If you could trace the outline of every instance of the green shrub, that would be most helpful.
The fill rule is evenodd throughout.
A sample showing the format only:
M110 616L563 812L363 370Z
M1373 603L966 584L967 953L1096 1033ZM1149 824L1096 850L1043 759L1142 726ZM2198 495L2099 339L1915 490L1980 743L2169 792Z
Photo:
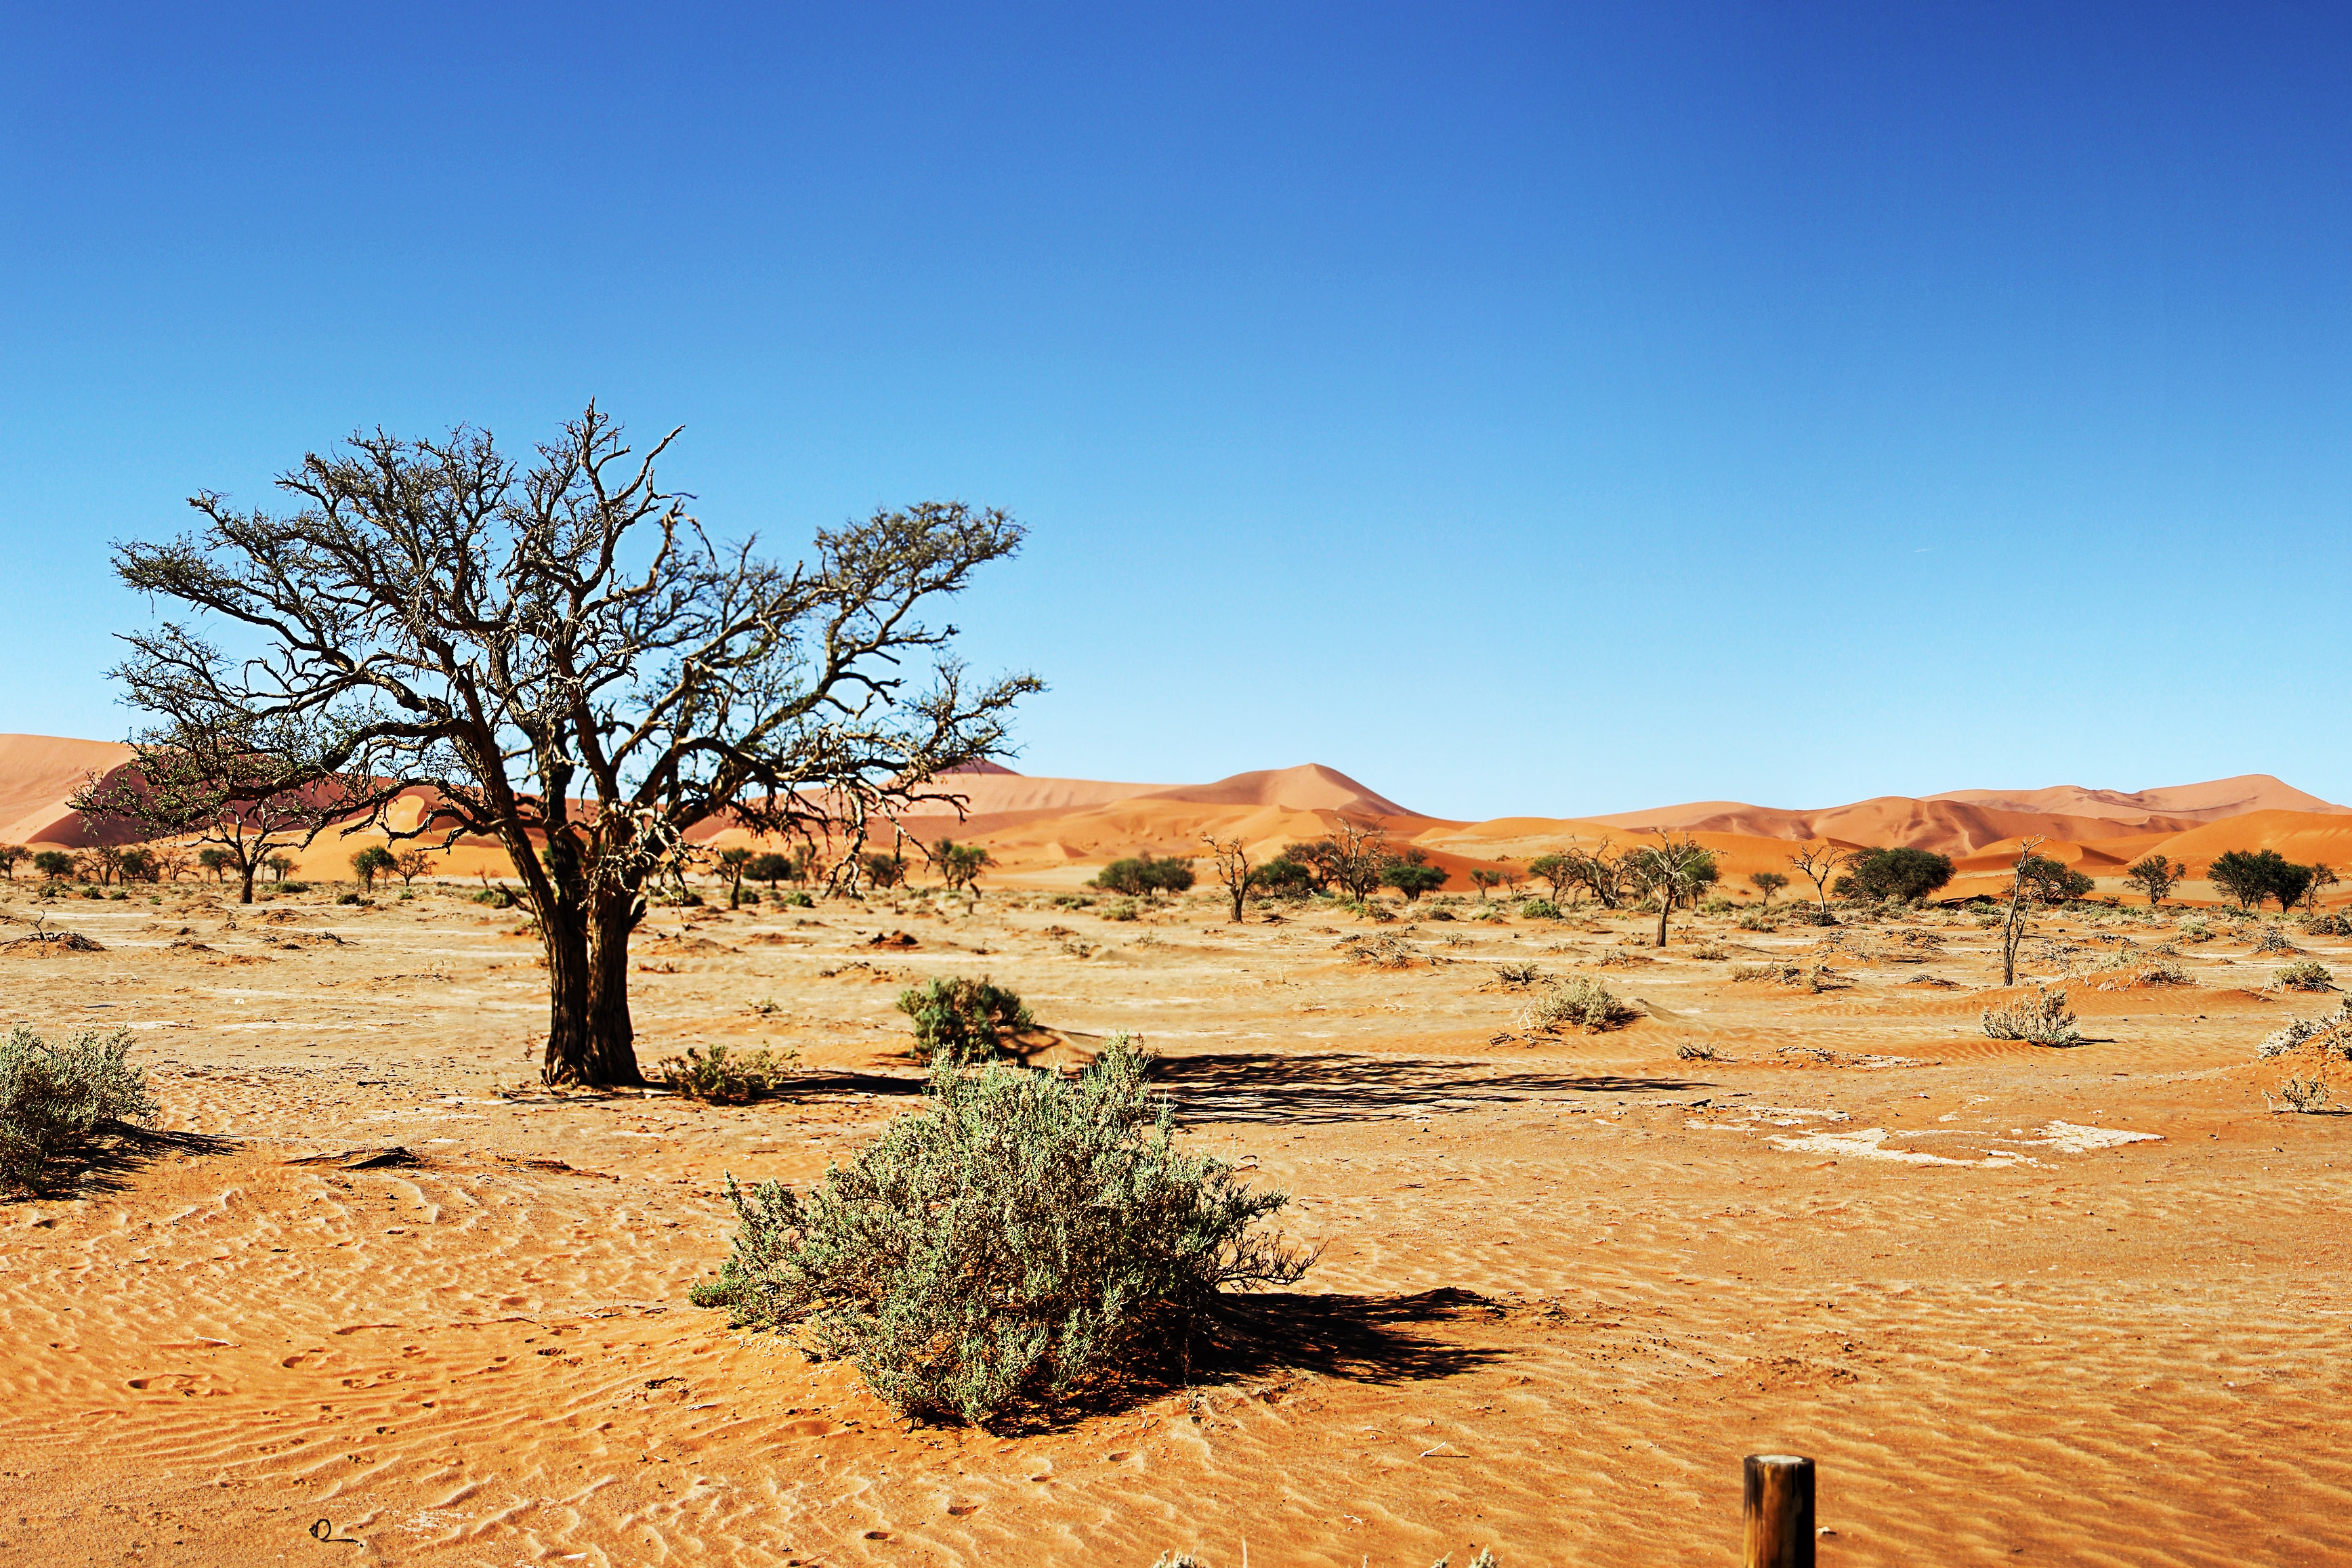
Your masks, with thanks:
M1058 909L1074 910L1090 908L1095 901L1082 895L1072 894L1061 894L1054 896L1051 901L1052 906Z
M1554 981L1524 1013L1522 1021L1527 1027L1546 1031L1573 1025L1593 1033L1615 1028L1640 1016L1639 1009L1617 1000L1601 983L1584 975Z
M1538 897L1530 897L1522 901L1519 906L1519 914L1526 918L1555 920L1562 918L1562 914L1557 904L1549 899Z
M927 1054L961 1064L994 1056L1003 1038L1034 1028L1034 1019L1015 993L997 988L984 976L975 980L968 977L937 977L900 993L897 1006L913 1019L915 1037Z
M1140 914L1140 906L1135 899L1123 897L1111 900L1101 907L1099 913L1102 918L1112 921L1129 922L1137 920Z
M1737 923L1739 929L1755 932L1771 932L1779 929L1779 921L1759 910L1750 910L1740 915Z
M2315 960L2302 959L2285 966L2277 973L2276 983L2283 988L2309 991L2332 989L2332 975L2326 967Z
M809 893L800 890L793 890L781 895L777 901L780 904L790 907L809 908L814 907L814 901Z
M1227 1162L1175 1147L1169 1103L1144 1087L1145 1056L1119 1034L1078 1080L992 1065L971 1075L938 1062L925 1109L900 1118L805 1194L766 1181L747 1195L728 1179L740 1226L719 1280L692 1291L698 1305L727 1307L738 1325L803 1325L804 1345L817 1355L851 1358L877 1395L906 1414L983 1424L1007 1410L1058 1401L1115 1380L1139 1360L1181 1345L1224 1290L1296 1283L1312 1260L1260 1228L1287 1200L1281 1191L1250 1191Z
M676 1091L693 1099L719 1103L744 1103L778 1087L798 1053L789 1048L782 1057L766 1048L734 1053L724 1044L713 1044L707 1053L690 1046L685 1056L664 1059L657 1075Z
M20 1025L0 1041L0 1187L36 1192L56 1177L58 1166L72 1159L111 1126L151 1121L155 1110L140 1070L125 1061L133 1038L128 1031L79 1033L56 1045Z
M1184 892L1194 886L1196 876L1190 859L1178 857L1157 859L1147 852L1139 856L1114 861L1094 878L1088 885L1133 897L1158 893L1172 894Z
M2302 927L2308 936L2352 936L2352 916L2341 912L2321 912L2305 916Z
M517 901L512 892L501 884L479 890L471 895L473 901L498 909L515 908Z
M1524 990L1536 984L1542 977L1540 968L1533 962L1507 962L1495 966L1496 982L1507 989Z
M339 905L359 905L363 902L362 896L357 892L345 892L338 896L334 902Z
M311 890L310 884L299 881L282 881L273 884L273 890L279 894L289 895L299 895L309 894Z

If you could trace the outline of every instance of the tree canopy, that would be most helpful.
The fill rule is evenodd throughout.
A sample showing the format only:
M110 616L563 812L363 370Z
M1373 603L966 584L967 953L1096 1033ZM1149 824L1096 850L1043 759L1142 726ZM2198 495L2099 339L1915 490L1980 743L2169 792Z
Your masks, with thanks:
M922 606L964 589L976 569L1017 553L1023 530L1004 513L931 501L816 534L813 559L787 567L761 557L755 539L716 543L656 472L677 431L640 455L593 404L524 462L469 427L424 441L362 432L339 451L311 454L278 481L290 510L239 510L215 492L193 498L202 527L176 538L117 547L123 583L226 626L234 650L176 621L128 638L132 654L116 672L132 706L165 720L171 741L281 726L298 777L338 781L342 822L400 839L488 835L507 849L545 944L551 1011L544 1072L549 1082L639 1082L627 1007L626 946L647 880L682 864L688 829L722 812L755 833L790 834L830 846L832 879L855 886L869 828L923 800L955 800L947 775L1003 751L1012 706L1041 684L1024 674L975 684L951 653L956 628L920 621ZM387 809L404 793L426 806L414 824L394 828ZM261 786L228 780L232 800L256 799Z

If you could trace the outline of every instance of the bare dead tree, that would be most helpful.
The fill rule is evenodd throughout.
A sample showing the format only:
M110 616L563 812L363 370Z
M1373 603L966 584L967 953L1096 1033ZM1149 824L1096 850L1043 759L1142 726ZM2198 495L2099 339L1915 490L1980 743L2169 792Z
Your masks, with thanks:
M1005 752L1012 706L1041 684L1022 674L975 685L950 652L957 630L917 620L923 602L959 592L978 567L1016 553L1023 530L1004 513L931 502L817 534L813 560L784 568L756 556L753 543L715 545L655 473L673 433L639 455L593 404L522 466L476 429L419 442L364 432L338 452L310 455L278 482L295 510L238 512L213 492L194 497L202 528L169 542L119 545L116 566L127 585L228 622L243 646L235 657L175 622L129 638L134 653L118 672L136 706L226 727L236 715L300 726L323 737L316 769L357 782L343 831L381 831L389 841L491 836L508 852L544 943L551 1012L542 1075L551 1082L638 1083L625 952L647 882L681 865L689 828L722 812L754 833L803 836L837 851L834 879L854 883L868 828L922 800L961 803L941 775ZM411 790L425 803L413 827L394 828L390 804ZM908 659L932 663L928 686L908 686Z
M1713 854L1686 832L1678 841L1667 830L1658 829L1659 845L1641 845L1623 857L1624 867L1640 893L1658 900L1659 925L1655 946L1661 948L1667 946L1669 916L1683 894L1700 886L1702 871L1713 867Z
M2004 987L2014 986L2018 950L2030 927L2029 916L2042 881L2036 874L2036 850L2046 841L2042 835L2022 839L2014 873L2011 896L2002 928L2001 940Z
M1848 862L1848 853L1825 842L1819 845L1807 846L1799 853L1788 857L1789 863L1816 885L1821 912L1826 924L1829 914L1826 900L1826 888L1830 879Z
M1225 889L1231 900L1233 919L1237 925L1244 921L1244 900L1254 883L1254 870L1246 850L1245 841L1238 836L1229 840L1221 840L1210 833L1203 833L1202 841L1209 850L1216 879Z

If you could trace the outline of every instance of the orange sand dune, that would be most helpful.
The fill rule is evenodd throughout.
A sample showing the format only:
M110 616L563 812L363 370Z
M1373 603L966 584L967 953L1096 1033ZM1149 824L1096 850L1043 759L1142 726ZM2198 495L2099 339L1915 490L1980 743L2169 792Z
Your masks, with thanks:
M2096 818L2136 823L2157 816L2210 821L2265 810L2323 813L2352 813L2352 808L2336 805L2292 788L2272 775L2258 774L2130 793L2062 786L2030 791L1958 790L1925 797L1931 800L1952 800L2001 810Z
M127 745L50 737L12 734L0 736L0 842L84 845L92 841L83 831L79 817L66 802L91 774L107 772L133 755Z

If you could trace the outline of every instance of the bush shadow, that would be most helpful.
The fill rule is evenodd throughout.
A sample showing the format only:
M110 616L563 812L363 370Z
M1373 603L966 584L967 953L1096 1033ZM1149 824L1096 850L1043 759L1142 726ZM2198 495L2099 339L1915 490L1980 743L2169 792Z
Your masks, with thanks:
M207 1155L227 1153L240 1146L237 1139L195 1133L162 1131L113 1123L100 1129L89 1141L52 1157L32 1182L7 1194L19 1200L60 1199L123 1191L139 1172L169 1155Z

